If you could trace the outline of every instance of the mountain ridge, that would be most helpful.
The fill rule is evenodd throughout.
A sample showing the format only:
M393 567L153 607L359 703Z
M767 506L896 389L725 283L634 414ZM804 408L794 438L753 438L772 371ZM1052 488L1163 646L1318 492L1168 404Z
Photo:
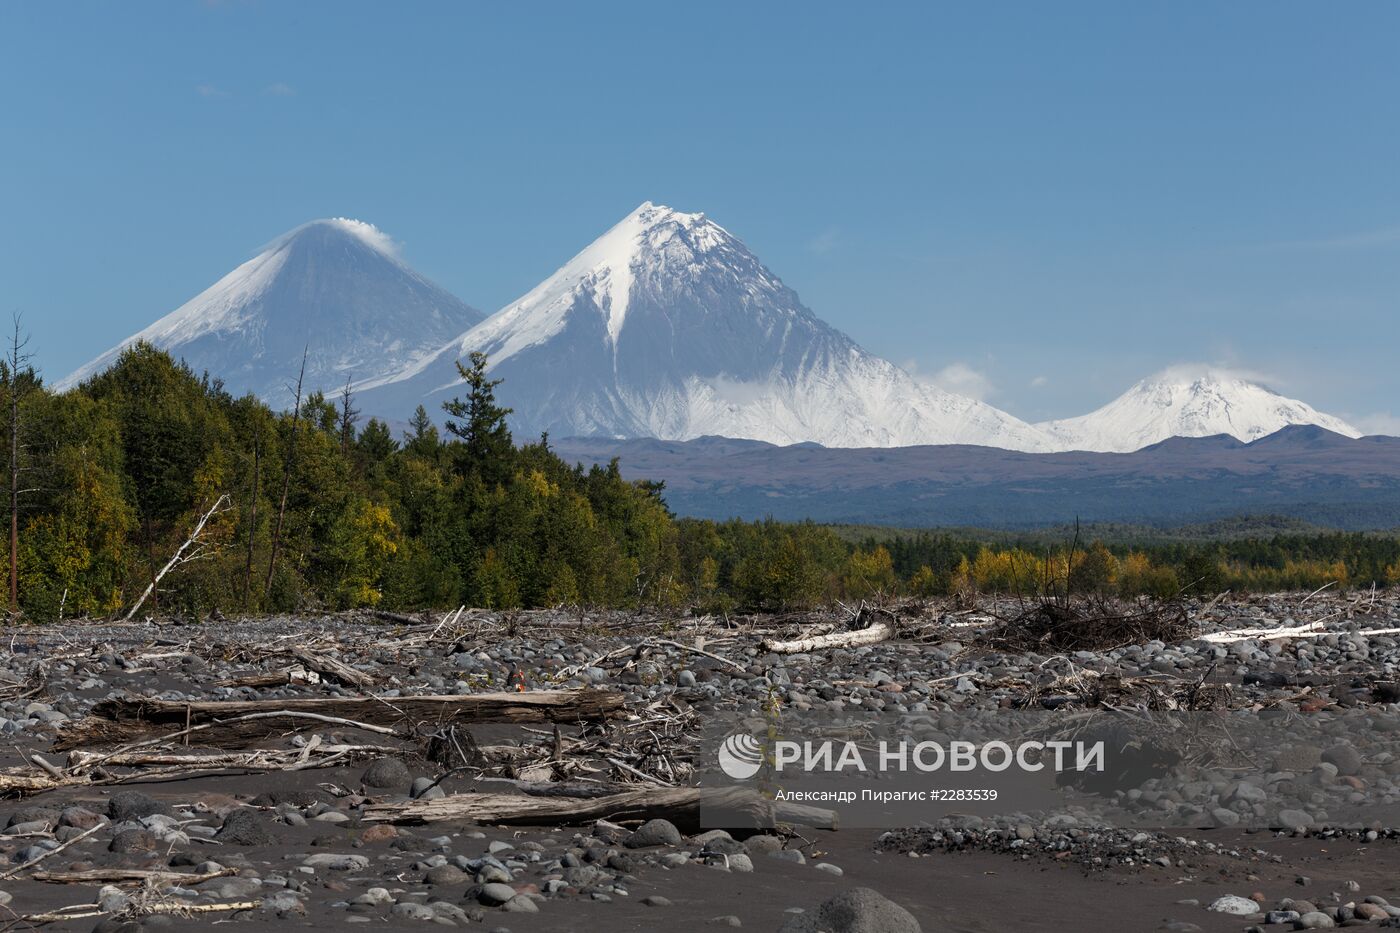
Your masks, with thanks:
M734 235L702 213L686 213L647 200L519 298L487 318L407 266L391 239L372 224L340 217L309 222L279 237L206 290L57 383L67 389L111 362L122 347L143 338L221 379L235 393L250 391L275 405L287 405L303 349L310 346L306 389L334 392L350 381L361 412L401 425L419 404L440 420L442 402L460 391L455 362L476 350L486 353L517 436L655 437L682 440L713 435L848 448L970 444L1028 451L1084 450L1130 452L1173 437L1224 434L1249 442L1289 424L1311 423L1355 438L1353 426L1232 372L1196 365L1172 367L1138 383L1089 415L1030 424L986 403L932 386L864 348L816 315Z
M965 526L1020 528L1072 523L1077 519L1171 525L1248 514L1275 514L1348 529L1400 527L1400 438L1375 436L1354 439L1305 425L1288 427L1248 444L1228 436L1174 438L1131 453L1078 451L1028 452L964 445L930 445L889 449L777 447L756 442L621 440L590 438L551 439L555 451L570 462L601 465L618 456L624 476L663 481L666 501L677 514L720 520L731 518L797 520L910 527Z

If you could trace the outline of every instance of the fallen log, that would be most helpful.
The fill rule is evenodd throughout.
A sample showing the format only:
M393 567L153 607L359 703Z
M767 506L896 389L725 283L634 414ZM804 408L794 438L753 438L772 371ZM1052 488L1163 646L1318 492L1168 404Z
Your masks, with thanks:
M69 752L67 767L50 774L38 775L13 769L0 772L0 797L18 797L31 796L58 788L109 785L202 776L230 771L248 773L308 770L334 766L351 759L397 754L401 751L397 746L320 744L314 748L199 754L119 749L107 754L76 749ZM115 774L105 769L120 767L139 769L130 773Z
M173 914L178 916L188 914L226 912L239 912L259 909L261 901L242 901L207 904L172 901L147 905L141 910L145 914ZM39 924L109 916L112 912L102 909L99 904L81 904L46 912L23 915L15 918L15 922Z
M80 782L66 780L47 775L40 775L29 773L8 773L0 773L0 797L25 796L41 793Z
M214 685L220 687L241 687L264 688L288 685L295 682L292 670L288 669L269 673L255 673L218 681Z
M534 781L506 778L478 778L479 783L498 783L511 785L523 794L538 797L566 797L576 799L592 799L610 796L633 790L632 786L616 784L600 784L581 781Z
M307 728L307 721L411 737L422 726L438 727L450 723L571 723L608 720L624 715L624 696L620 693L586 689L569 690L406 697L299 698L272 700L183 702L134 697L109 699L93 706L93 714L61 731L53 746L56 751L132 740L142 736L159 735L176 729L207 745L232 749L276 735Z
M327 655L320 654L304 649L294 649L288 652L308 669L322 676L362 690L372 690L376 684L375 678Z
M31 880L50 883L109 884L121 885L128 884L180 885L186 886L237 874L237 869L229 868L207 873L189 873L176 871L110 868L79 871L34 872Z
M793 653L803 653L837 647L855 647L876 644L894 637L894 628L890 623L878 622L866 628L853 631L835 632L810 638L787 641L770 640L763 642L764 649L778 654Z
M363 817L366 821L416 824L468 819L483 824L506 825L578 825L604 819L616 822L663 818L675 824L682 832L691 833L710 828L770 828L779 823L792 823L822 829L837 829L836 813L815 807L772 801L747 788L646 787L602 797L546 797L491 793L450 795L438 799L375 803L365 806Z

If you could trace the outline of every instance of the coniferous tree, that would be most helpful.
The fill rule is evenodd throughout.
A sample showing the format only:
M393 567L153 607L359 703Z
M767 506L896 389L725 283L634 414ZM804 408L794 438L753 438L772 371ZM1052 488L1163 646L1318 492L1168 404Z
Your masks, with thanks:
M457 369L467 388L466 399L454 398L443 403L443 409L450 417L445 424L446 430L463 442L459 460L464 474L476 476L487 482L499 479L512 454L512 439L506 421L511 409L500 406L495 401L494 389L503 381L487 379L487 355L474 350L469 357L470 366L464 366L458 360Z

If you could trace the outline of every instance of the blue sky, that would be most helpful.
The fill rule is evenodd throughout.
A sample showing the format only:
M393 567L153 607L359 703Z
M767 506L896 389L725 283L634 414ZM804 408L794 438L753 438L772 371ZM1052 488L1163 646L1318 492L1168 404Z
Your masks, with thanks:
M1400 429L1400 5L1376 2L801 4L231 2L0 4L0 309L23 311L45 372L56 378L194 295L278 234L311 218L341 215L372 221L397 239L411 265L488 312L517 297L644 199L707 213L740 237L819 314L874 351L1030 419L1085 413L1156 369L1195 360L1261 373L1277 388L1375 430Z

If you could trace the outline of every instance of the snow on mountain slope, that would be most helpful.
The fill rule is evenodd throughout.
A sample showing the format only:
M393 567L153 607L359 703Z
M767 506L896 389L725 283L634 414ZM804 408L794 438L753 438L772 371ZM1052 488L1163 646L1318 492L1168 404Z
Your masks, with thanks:
M399 258L389 237L367 222L338 218L311 222L285 234L190 301L69 375L56 386L63 391L108 367L126 345L143 339L186 361L196 371L220 377L234 394L250 392L277 406L291 403L288 385L295 382L304 349L308 350L305 389L335 392L349 379L357 383L398 371L482 319L483 315L412 270Z
M1048 449L1050 440L1037 429L986 404L924 385L891 363L869 353L819 319L735 237L702 214L681 212L646 202L516 302L395 375L366 383L360 396L362 409L402 419L419 403L436 415L443 400L458 392L454 362L475 350L487 353L493 375L504 380L498 394L514 411L511 424L517 435L691 438L713 434L786 444L810 441L842 447L964 443L1032 450Z
M1273 433L1288 425L1315 425L1352 438L1361 436L1359 431L1335 417L1321 413L1301 401L1289 399L1257 383L1230 373L1199 367L1177 367L1140 382L1107 405L1085 416L1041 423L1037 425L1053 438L1056 449L1114 452L1130 452L1175 436L1199 437L1223 434L1248 442Z

